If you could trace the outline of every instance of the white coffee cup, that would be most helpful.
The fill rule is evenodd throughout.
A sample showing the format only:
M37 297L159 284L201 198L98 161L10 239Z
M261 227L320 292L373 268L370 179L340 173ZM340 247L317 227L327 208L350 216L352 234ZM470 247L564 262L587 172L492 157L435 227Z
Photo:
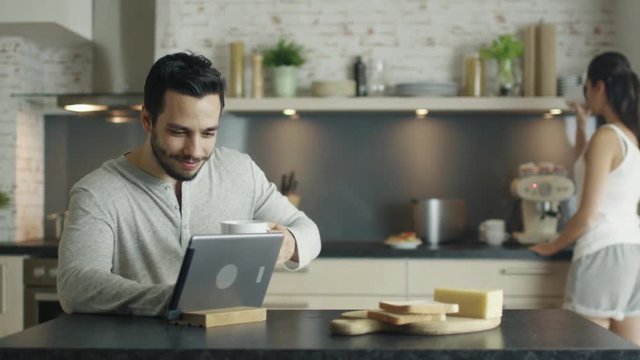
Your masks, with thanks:
M223 234L235 234L258 233L267 233L269 229L268 223L263 221L255 220L230 220L226 221L221 221L221 230Z
M489 219L480 224L480 237L484 240L491 245L499 245L506 240L507 236L505 222L503 219Z

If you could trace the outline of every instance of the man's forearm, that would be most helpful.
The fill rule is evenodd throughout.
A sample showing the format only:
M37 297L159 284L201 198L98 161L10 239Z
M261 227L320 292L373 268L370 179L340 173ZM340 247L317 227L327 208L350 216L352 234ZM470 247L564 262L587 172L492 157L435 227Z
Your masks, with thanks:
M76 268L72 267L59 272L58 291L61 304L65 312L96 313L117 313L152 316L161 315L165 311L173 289L173 285L166 284L156 285L144 285L98 269L84 268Z

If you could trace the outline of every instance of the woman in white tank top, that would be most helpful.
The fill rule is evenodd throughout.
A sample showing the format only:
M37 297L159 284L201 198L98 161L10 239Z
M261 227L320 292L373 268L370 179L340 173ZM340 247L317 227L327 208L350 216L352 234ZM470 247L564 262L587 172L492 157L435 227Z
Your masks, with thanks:
M574 253L565 291L565 307L640 345L640 222L637 211L640 198L640 151L637 144L640 133L640 82L624 55L609 51L597 56L590 62L585 90L586 105L572 104L577 114L576 155L575 174L579 199L578 210L555 240L549 243L532 246L531 250L541 255L552 255L575 242ZM601 116L607 123L598 129L587 143L584 124L591 113Z

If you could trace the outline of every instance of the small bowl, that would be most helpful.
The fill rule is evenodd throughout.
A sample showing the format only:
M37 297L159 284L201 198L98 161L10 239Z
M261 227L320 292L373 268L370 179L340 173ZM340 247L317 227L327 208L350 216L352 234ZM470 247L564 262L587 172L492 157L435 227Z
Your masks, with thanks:
M355 80L338 80L336 81L313 81L311 87L312 95L320 97L346 97L355 96Z
M401 242L386 244L395 249L408 250L412 250L417 248L421 243L419 242L415 242L411 241L413 242Z

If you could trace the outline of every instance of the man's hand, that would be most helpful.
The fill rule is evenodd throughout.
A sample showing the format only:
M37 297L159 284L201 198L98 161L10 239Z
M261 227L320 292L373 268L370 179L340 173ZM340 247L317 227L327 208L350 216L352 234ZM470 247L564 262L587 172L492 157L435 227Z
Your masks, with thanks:
M269 226L270 229L269 232L279 232L283 233L284 237L282 245L277 260L276 264L282 264L289 260L293 261L298 262L297 246L295 239L291 233L287 228L282 225L274 223L270 223Z

